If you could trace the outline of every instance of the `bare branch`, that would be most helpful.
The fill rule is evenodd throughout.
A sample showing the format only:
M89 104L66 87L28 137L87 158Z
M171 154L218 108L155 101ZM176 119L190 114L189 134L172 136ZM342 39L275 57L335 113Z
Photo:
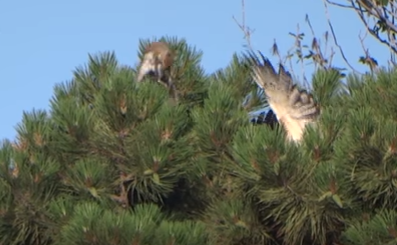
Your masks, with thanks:
M371 73L372 73L376 70L378 66L376 60L370 56L369 49L365 47L364 42L365 39L368 33L369 32L366 32L363 37L359 33L359 37L362 48L364 52L365 56L360 59L360 61L364 64L368 65L370 69Z
M397 33L397 27L393 25L393 23L383 15L382 14L379 7L374 3L374 0L371 2L367 0L365 0L365 4L363 4L363 0L359 0L357 1L359 5L364 7L368 13L369 13L378 19L384 21L386 24L388 28ZM350 0L351 2L353 1L351 0Z
M280 54L279 51L277 44L275 39L274 39L271 53L279 58L279 62L282 63L282 59Z
M356 6L354 2L351 0L350 1L350 2L352 6L358 15L365 26L368 32L380 42L383 44L384 44L389 47L390 51L394 53L397 53L397 50L395 46L391 46L389 42L386 40L380 37L378 33L375 29L370 27L367 21L364 17L364 10L362 9L362 5Z
M335 34L333 26L330 20L330 15L329 17L328 9L327 0L323 0L324 5L327 18L327 22L332 34L335 45L337 46L340 52L342 57L345 62L350 68L351 69L355 72L361 74L361 73L356 70L349 62L346 57L342 48L339 44Z
M326 0L328 4L344 8L352 9L353 7L351 6L338 3L330 1L331 0Z
M253 48L251 42L251 35L253 34L254 30L253 30L247 26L246 26L245 7L245 0L241 0L242 8L242 19L240 24L234 16L232 17L235 22L243 33L244 35L244 39L246 40L248 48L251 50L253 50Z
M316 62L315 61L316 66L317 64L321 67L326 68L327 60L323 54L322 53L320 40L317 39L313 28L310 21L309 17L306 13L306 17L305 19L307 23L308 24L312 34L313 35L312 46L311 48L315 51L315 54L313 58ZM329 66L331 65L330 63Z

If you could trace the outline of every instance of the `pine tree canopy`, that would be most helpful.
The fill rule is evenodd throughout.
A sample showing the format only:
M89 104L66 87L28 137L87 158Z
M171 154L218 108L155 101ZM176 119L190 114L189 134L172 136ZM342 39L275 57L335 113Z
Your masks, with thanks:
M235 54L229 64L211 74L206 73L201 64L202 52L191 46L184 39L161 37L176 53L170 72L180 97L176 101L163 86L146 76L141 83L136 82L137 67L120 64L113 52L107 52L89 55L87 64L76 68L70 81L56 84L50 103L50 109L25 112L17 128L17 139L13 142L5 139L0 146L0 244L11 245L139 245L245 245L274 244L297 245L301 244L330 245L396 244L397 232L397 70L383 70L371 75L348 75L345 83L337 69L319 69L313 74L310 92L322 110L315 127L307 127L300 142L287 141L285 130L271 111L260 120L254 119L252 113L270 107L264 92L255 82L252 75L252 62L246 54ZM138 55L141 59L145 46L155 39L140 41Z

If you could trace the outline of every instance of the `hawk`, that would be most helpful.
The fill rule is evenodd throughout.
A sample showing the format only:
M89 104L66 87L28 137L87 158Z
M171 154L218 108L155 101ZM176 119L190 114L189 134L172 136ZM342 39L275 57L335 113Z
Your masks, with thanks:
M320 110L312 95L306 91L297 89L299 88L294 84L290 74L280 63L278 72L276 72L270 61L260 53L261 59L252 53L248 53L248 57L251 62L253 69L252 76L257 85L263 89L268 101L270 107L272 111L276 116L278 122L281 123L287 134L287 138L298 143L302 138L306 126L314 123L320 114Z
M276 124L278 124L277 118L273 111L272 110L268 110L259 114L257 118L255 118L251 119L251 123L258 125L260 125L265 124L269 126L273 129Z

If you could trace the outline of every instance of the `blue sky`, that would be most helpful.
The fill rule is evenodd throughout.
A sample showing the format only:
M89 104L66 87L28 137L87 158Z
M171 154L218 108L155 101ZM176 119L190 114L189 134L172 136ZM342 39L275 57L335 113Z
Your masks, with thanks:
M165 35L186 38L189 43L204 52L202 64L207 71L211 72L228 64L233 53L244 51L244 42L242 33L231 17L241 18L241 0L202 0L198 1L172 0L165 1L157 0L132 1L122 0L109 1L99 0L79 0L57 1L44 0L30 1L0 1L0 138L14 139L16 135L15 126L20 122L23 111L30 111L34 108L41 109L48 109L54 85L72 79L72 72L76 67L86 63L90 54L105 51L115 51L120 63L134 65L138 62L137 57L138 39L158 37ZM253 46L260 50L274 62L278 61L275 57L271 57L270 49L275 38L283 54L293 45L293 40L287 33L296 29L298 23L306 33L305 15L308 14L318 36L327 28L326 18L322 1L296 0L273 1L257 0L246 0L246 20L248 25L255 29L252 39ZM356 69L362 71L366 68L355 62L363 52L358 38L359 32L365 29L355 14L343 9L331 8L330 15L340 43L344 48L347 58L353 61ZM381 64L385 66L388 56L388 50L368 36L365 43ZM335 65L345 66L339 54L335 58ZM307 69L309 79L312 71Z

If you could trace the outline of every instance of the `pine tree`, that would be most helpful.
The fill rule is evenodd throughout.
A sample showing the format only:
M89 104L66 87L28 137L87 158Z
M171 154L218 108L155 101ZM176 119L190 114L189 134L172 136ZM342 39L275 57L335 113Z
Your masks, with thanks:
M30 245L69 244L198 244L246 245L266 244L394 244L397 234L396 190L397 114L397 72L392 70L362 77L350 75L344 85L337 70L318 70L312 77L312 94L323 110L317 127L307 129L302 143L286 142L284 129L272 120L272 125L252 123L251 112L268 106L262 92L252 80L250 63L245 56L236 54L227 66L211 74L206 74L200 63L202 54L183 39L165 37L160 39L167 42L177 53L177 59L171 70L180 98L176 104L162 85L147 79L141 83L136 83L136 68L119 64L114 53L108 52L90 55L86 66L77 67L70 81L56 84L49 111L37 110L24 113L22 121L17 128L18 136L15 142L4 140L0 149L0 244ZM139 58L147 44L154 40L141 40L139 48Z

